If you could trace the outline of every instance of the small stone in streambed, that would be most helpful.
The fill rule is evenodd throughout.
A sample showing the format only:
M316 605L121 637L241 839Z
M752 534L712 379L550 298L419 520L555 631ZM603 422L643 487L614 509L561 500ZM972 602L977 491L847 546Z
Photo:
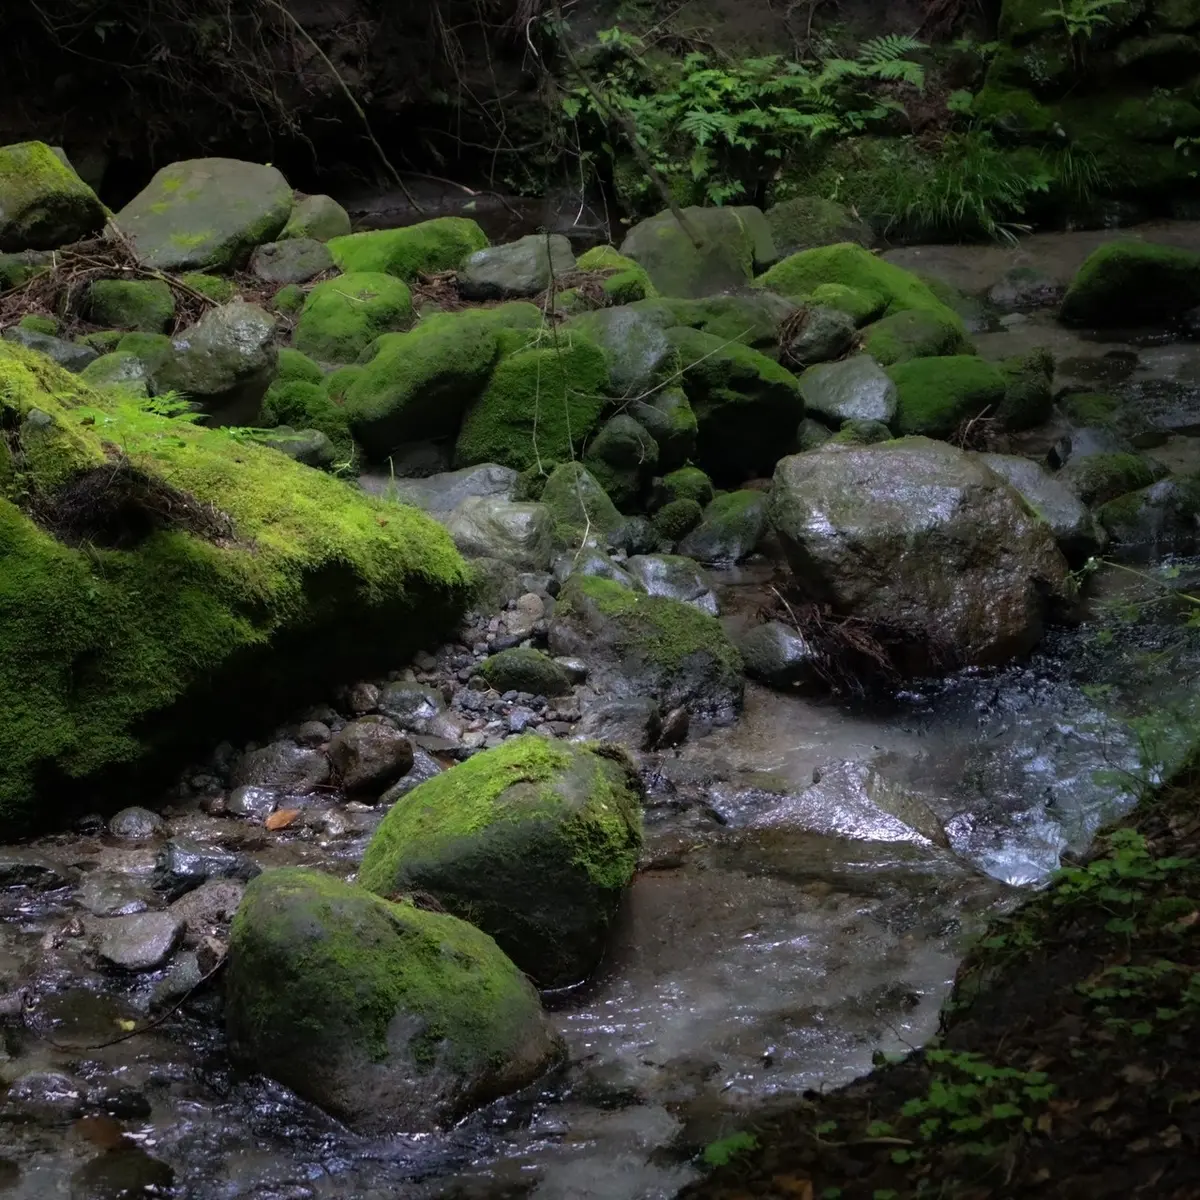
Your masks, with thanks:
M237 788L231 793L226 801L226 811L233 815L261 822L274 811L278 803L278 794L272 789L245 785Z
M680 745L687 740L690 727L690 715L687 709L683 707L677 707L669 712L663 720L657 744L661 747L672 747Z
M365 718L351 722L335 736L330 745L330 758L346 791L350 793L384 789L409 770L413 761L413 746L402 733L385 720Z
M327 724L321 721L310 720L303 723L295 729L294 739L301 747L316 748L328 743L332 736L332 732Z
M401 728L420 733L428 731L430 725L440 714L442 706L440 694L431 688L411 681L401 680L390 684L383 690L378 699L378 706L381 712L396 721Z
M210 879L233 879L246 882L261 873L261 868L249 857L214 847L202 846L187 839L171 839L157 855L152 885L156 891L164 893L171 899L176 899L197 888Z
M98 923L100 929L99 956L111 965L130 971L143 971L152 970L162 965L177 946L183 935L185 923L169 912L148 912L127 916L109 918Z
M225 929L232 920L245 890L245 884L236 879L212 879L176 900L170 907L170 913L186 925L186 943L194 944L207 934Z
M144 808L138 807L128 807L115 814L108 823L108 828L111 835L125 840L147 840L164 835L167 831L167 826L160 816Z
M89 1112L101 1112L111 1117L126 1120L144 1120L151 1115L152 1108L145 1094L133 1087L110 1084L103 1084L88 1089L86 1103ZM90 1121L104 1118L90 1117Z
M275 789L297 795L307 795L316 787L329 782L331 772L329 760L322 751L298 746L289 741L278 741L243 755L233 772L231 781L235 788L246 785Z
M376 710L380 696L380 689L374 684L367 682L360 682L346 689L344 702L348 711L355 715L364 715Z
M188 951L179 955L171 964L164 977L156 983L151 993L150 1000L152 1008L161 1008L177 1002L189 993L201 982L203 975L194 952Z
M76 1170L71 1177L71 1200L116 1200L122 1198L166 1196L173 1192L176 1174L168 1164L151 1156L140 1147L130 1144L123 1147L108 1149Z
M657 703L649 696L625 699L616 699L591 706L584 712L576 733L578 739L617 743L636 750L648 750L658 743L662 729L661 714Z
M80 1116L86 1107L82 1086L70 1076L55 1071L32 1071L19 1076L9 1087L2 1107L11 1114L50 1123L71 1121Z
M66 869L26 850L14 848L0 850L0 888L20 886L30 887L40 891L49 891L68 885L73 879Z
M427 751L417 746L413 752L413 765L403 777L384 793L380 800L381 805L390 806L427 780L441 773L443 769L440 763ZM464 746L472 735L468 734L463 737Z
M558 657L553 660L567 675L572 684L583 684L587 679L589 671L587 663L581 659L566 657Z
M113 872L98 870L86 874L77 892L77 900L81 907L95 917L128 916L146 911L149 905L144 886L141 882Z

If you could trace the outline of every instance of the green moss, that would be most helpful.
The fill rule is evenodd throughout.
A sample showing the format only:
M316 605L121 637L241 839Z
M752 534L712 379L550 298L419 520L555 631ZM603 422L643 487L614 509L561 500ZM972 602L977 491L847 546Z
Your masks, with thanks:
M898 388L898 406L894 426L901 435L914 434L945 438L953 434L962 422L996 409L1005 398L1005 378L993 364L972 355L918 359L891 367L888 372Z
M284 347L279 349L276 382L299 381L315 384L323 384L325 377L319 365L306 355L296 350Z
M1200 254L1167 246L1124 239L1104 245L1090 255L1073 280L1063 300L1061 319L1068 324L1106 326L1162 322L1200 303Z
M481 394L501 353L501 331L521 331L528 337L542 325L542 315L535 305L522 303L453 313L437 313L422 319L411 332L381 336L362 374L347 391L346 408L354 434L373 458L381 458L400 442L455 436L465 408Z
M703 514L701 505L693 499L676 499L665 504L653 515L652 524L655 531L664 541L672 543L678 542L700 523Z
M303 307L306 296L304 289L298 284L289 284L282 287L275 293L270 302L270 307L275 311L289 316L299 313Z
M537 499L549 509L555 523L555 539L560 545L577 546L587 533L594 537L612 533L623 525L624 519L599 481L582 464L570 462L556 466L542 484L538 496L528 495L528 499Z
M1147 96L1131 96L1119 101L1109 117L1111 128L1120 136L1139 141L1156 142L1174 145L1177 138L1200 134L1200 109L1180 96L1153 94Z
M864 331L862 349L882 365L887 366L921 358L968 353L974 348L961 332L961 323L956 316L953 323L943 315L946 310L940 312L904 311L883 318L866 327Z
M120 330L103 330L84 335L76 339L79 343L97 351L102 356L116 351L125 336Z
M720 295L697 299L665 299L658 302L669 315L671 324L696 329L727 342L737 342L750 347L766 350L778 347L780 326L795 311L795 306L789 301L765 291L744 295Z
M1084 427L1116 429L1121 420L1123 407L1121 401L1111 395L1087 392L1067 395L1059 403L1064 414L1075 424Z
M413 314L411 294L406 284L390 275L378 273L352 273L322 282L309 293L297 323L294 337L295 347L320 362L337 363L353 363L367 346L383 333L401 329L411 323Z
M176 310L175 298L170 287L164 280L110 280L94 281L88 289L87 301L90 319L96 323L118 329L157 333L162 333L174 318Z
M457 269L468 255L489 246L487 237L474 220L456 217L442 217L403 228L359 233L330 239L328 246L338 267L349 273L385 273L407 281L415 280L420 274Z
M775 204L766 210L765 216L779 253L784 257L805 249L847 242L856 242L865 246L872 242L872 234L868 225L849 211L843 204L819 196L801 195Z
M535 649L517 647L502 651L486 659L478 672L490 686L501 693L513 690L539 696L553 697L569 693L571 689L570 680L565 671L547 655Z
M47 315L30 313L22 316L18 323L19 327L50 336L57 336L61 330L61 325L57 318Z
M466 412L456 444L455 460L461 466L490 461L522 470L540 461L567 461L575 457L595 427L605 407L609 372L603 351L580 336L563 331L555 341L548 338L541 345L520 351L500 361L483 395Z
M0 251L17 251L54 249L100 230L104 221L104 209L96 195L46 143L32 141L0 147Z
M559 596L557 613L565 615L581 607L581 600L595 604L601 613L616 620L620 644L626 652L650 662L667 672L677 672L692 655L709 655L729 673L740 674L742 667L741 655L725 636L718 620L687 604L634 592L612 581L593 576L571 576Z
M714 494L712 482L706 473L698 467L688 466L670 473L663 478L662 485L663 491L669 501L678 500L692 500L702 508L711 502Z
M1054 13L1052 7L1043 0L1003 0L999 21L999 32L1002 39L1015 44L1020 44L1039 34L1063 29L1059 19Z
M94 387L123 387L129 391L144 395L148 392L148 370L144 362L136 356L127 352L114 352L105 354L91 362L80 374L80 380Z
M19 470L7 478L0 507L0 630L0 700L7 717L0 729L0 826L4 832L66 820L72 799L95 806L95 784L117 768L179 762L180 744L237 726L295 704L298 690L412 649L419 631L433 632L466 602L467 571L444 531L417 510L386 505L266 449L238 442L225 432L154 414L119 394L96 392L40 356L0 342L0 407L5 428L15 431L21 450ZM198 500L202 511L222 514L233 534L210 541L162 519L162 501L149 503L146 528L133 524L129 544L107 549L112 533L90 532L85 508L80 547L60 542L30 521L12 501L36 496L43 505L86 471L114 466L106 447L119 447L130 469ZM264 670L265 655L291 638L305 651L279 654ZM26 421L35 408L50 418ZM127 485L137 495L137 475Z
M1008 430L1018 431L1033 428L1050 418L1053 402L1052 385L1055 367L1052 355L1044 349L1036 349L1028 354L1007 359L999 365L1005 381L1005 396L992 415Z
M281 379L271 385L265 394L259 416L259 424L266 428L288 426L296 430L315 429L325 434L333 444L338 461L345 462L354 460L355 447L345 408L337 404L329 395L323 382L315 383L302 379Z
M135 355L146 364L148 371L152 374L160 368L172 354L172 340L164 334L144 333L130 333L121 337L116 347L118 351Z
M483 1065L518 1048L531 1005L529 984L489 937L464 921L404 904L391 903L322 872L301 868L285 868L264 873L250 884L231 926L229 996L234 1041L251 1048L265 1070L296 1060L296 1039L309 1046L361 1053L379 1063L394 1055L393 1026L397 1012L424 1018L424 1027L414 1032L406 1049L418 1068L430 1068L436 1060L454 1071L478 1072ZM285 1079L298 1078L295 1066Z
M847 314L860 326L877 319L883 315L888 306L888 300L880 293L836 283L819 284L808 296L803 298L804 303L837 309Z
M633 260L621 254L613 246L597 246L583 254L577 261L578 270L588 272L605 272L601 284L607 304L620 305L656 297L658 294L645 270Z
M233 280L201 272L181 274L180 281L187 287L217 304L224 304L232 301L238 292ZM207 240L209 235L202 235L202 240Z
M655 471L659 457L658 444L646 428L626 412L620 412L603 424L588 445L584 462L618 508L625 512L631 512L637 507L646 484Z
M1050 137L1055 131L1057 120L1055 113L1027 90L1009 87L1002 87L988 84L975 98L972 107L972 114L984 125L996 128L1009 135L1030 138Z
M1099 505L1150 485L1167 475L1166 469L1135 453L1096 454L1070 463L1059 472L1058 478L1069 486L1076 495L1089 505Z
M834 444L845 445L870 445L893 439L889 426L879 421L862 419L853 419L844 422L840 430L828 441Z

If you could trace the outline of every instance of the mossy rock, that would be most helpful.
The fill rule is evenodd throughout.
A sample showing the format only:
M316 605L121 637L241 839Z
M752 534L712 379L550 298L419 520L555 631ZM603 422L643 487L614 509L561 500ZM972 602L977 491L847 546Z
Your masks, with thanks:
M713 484L708 475L698 467L688 466L667 474L661 481L661 489L668 502L683 499L687 499L697 502L702 508L712 501L714 494Z
M421 273L433 273L457 269L469 255L488 246L489 242L479 225L471 219L458 217L440 217L402 228L364 232L333 238L328 245L337 266L347 273L385 273L406 281L414 281Z
M468 917L542 987L562 986L583 980L598 964L622 895L632 877L641 845L640 785L631 764L621 755L528 735L481 754L424 783L392 807L368 847L358 876L363 886L384 896L416 890L432 894L449 912Z
M763 288L749 294L713 296L698 300L664 300L659 303L670 317L668 325L692 327L727 342L735 342L765 351L776 350L779 345L781 326L796 312L798 304Z
M588 446L584 462L619 509L629 513L636 505L657 467L659 454L657 442L639 422L627 413L620 412L602 425Z
M840 310L850 317L860 327L883 316L888 306L888 299L881 293L836 283L825 283L817 286L802 302Z
M840 243L853 242L868 248L874 243L874 235L869 225L840 203L818 196L797 196L767 208L764 215L773 236L777 252L784 257L801 251Z
M141 266L167 271L228 270L243 265L255 246L272 241L285 225L292 210L294 193L283 176L275 167L223 158L204 158L174 163L158 171L144 190L115 215L114 224L127 237Z
M284 347L279 350L277 367L276 382L298 381L315 384L322 384L325 378L325 374L317 363L301 352L291 348Z
M863 333L862 350L885 367L920 358L968 354L974 347L963 334L961 323L957 317L952 321L945 317L944 309L940 312L914 310L899 312L885 317L866 327Z
M879 421L872 420L854 419L845 422L833 437L827 440L834 445L865 446L892 440L893 434L887 425Z
M566 328L577 332L602 349L609 367L609 390L611 395L633 400L651 396L655 389L678 375L680 367L679 356L667 337L665 326L671 323L663 314L638 305L628 305L588 312L573 318Z
M1002 39L1015 45L1019 45L1041 34L1063 29L1059 18L1043 0L1003 0L1000 11L999 24L999 34Z
M273 310L287 316L294 316L302 310L306 297L304 289L298 284L288 284L278 290L271 299L270 306Z
M105 210L94 192L55 151L42 142L32 141L0 147L0 251L52 250L99 232L105 224Z
M95 351L81 343L69 341L26 325L20 323L6 327L0 336L5 341L39 353L58 365L78 374L98 357Z
M102 356L116 351L126 334L119 330L101 330L76 338L77 342L95 351Z
M1078 82L1078 73L1073 50L1060 25L1058 29L1037 36L1021 46L1002 45L992 57L987 69L983 91L1001 95L1009 92L1017 93L1016 104L1019 109L1027 103L1024 97L1038 97L1055 100L1067 95ZM977 103L972 115L981 115Z
M1200 0L1154 0L1152 20L1156 27L1172 31L1184 31L1200 27Z
M571 681L565 670L547 655L538 650L517 647L501 651L485 660L479 670L479 675L498 692L518 691L538 696L553 697L568 694L571 689Z
M966 421L997 409L1005 398L1006 378L995 365L981 358L964 355L918 359L891 367L888 373L897 386L898 402L894 426L903 435L915 434L947 439Z
M695 499L682 498L669 501L656 511L652 519L653 528L664 541L673 544L680 541L700 523L703 513L702 507Z
M40 251L26 251L21 253L0 253L0 292L21 286L50 267L54 257L48 252Z
M1095 454L1071 461L1056 474L1055 478L1068 487L1073 494L1089 506L1098 506L1151 485L1167 475L1167 469L1157 462L1138 454L1118 452Z
M98 324L124 330L157 333L163 333L174 318L176 310L174 295L169 285L164 280L97 280L88 287L87 304L90 319Z
M379 461L399 443L434 438L451 438L458 432L464 410L481 394L501 353L501 331L516 330L531 334L541 326L542 315L535 305L519 303L455 313L437 313L424 318L410 332L384 335L377 341L369 362L346 393L346 411L355 435L371 457Z
M61 322L55 317L38 313L28 313L21 317L18 323L19 327L37 333L49 336L58 336L61 330Z
M80 374L80 379L90 386L98 388L121 387L133 395L148 396L150 387L150 373L144 361L132 353L116 351L102 355L89 364Z
M994 128L1011 137L1033 140L1048 138L1054 134L1058 121L1056 113L1027 90L990 84L982 89L974 99L971 114L984 125Z
M605 245L595 247L581 255L576 264L579 271L600 273L600 285L607 305L622 305L656 297L658 293L645 269L632 259L620 253L615 247Z
M648 431L659 446L659 470L670 470L688 461L695 451L698 429L696 417L685 392L680 387L662 387L647 399L633 401L628 406L627 412Z
M537 496L527 497L539 500L549 510L554 521L556 543L573 547L581 544L585 538L602 540L622 527L624 519L599 481L581 464L572 462L556 466L545 481Z
M467 600L469 580L464 565L441 527L416 510L385 504L270 451L180 419L157 415L118 393L95 391L39 356L0 342L0 409L19 454L8 460L0 503L0 545L5 564L0 604L6 651L0 656L0 697L7 715L0 737L0 828L9 839L27 829L68 824L79 804L96 809L110 783L120 796L134 768L145 787L174 774L187 753L215 737L233 737L294 710L304 695L321 696L337 681L368 674L434 640L457 619ZM39 512L62 514L42 527L16 505L35 496Z
M696 717L719 722L733 721L741 706L744 687L741 658L717 618L677 600L632 591L611 580L575 574L568 579L560 592L550 627L549 646L555 655L585 656L591 670L589 685L607 695L651 697L665 710L683 706Z
M317 469L332 469L338 465L340 456L332 440L322 431L311 429L296 430L285 424L269 429L256 429L244 430L241 436L277 451L298 462Z
M279 239L310 239L320 242L328 242L337 237L349 235L351 231L351 222L346 210L329 196L320 194L307 196L295 202L290 217L279 235Z
M744 477L769 470L790 443L804 410L798 379L789 371L758 351L690 328L671 329L670 336L680 353L684 369L682 383L698 422L697 463L716 477Z
M121 337L115 348L119 352L132 354L139 358L146 364L149 373L152 377L170 358L173 352L172 341L166 334L132 332Z
M1200 108L1182 97L1175 95L1152 94L1148 96L1131 96L1120 100L1108 118L1114 131L1122 137L1137 141L1157 142L1174 146L1178 138L1194 136L1200 132Z
M729 565L742 561L753 553L766 531L767 523L768 495L764 492L747 489L728 493L713 499L704 510L701 521L680 544L679 553L703 563L713 565Z
M324 380L319 382L298 378L278 378L266 391L258 419L260 425L267 429L283 426L298 430L316 430L328 437L333 446L337 461L348 462L355 459L355 446L345 408L334 401L329 395Z
M1109 501L1101 506L1096 515L1099 522L1115 543L1122 545L1152 546L1160 550L1176 549L1188 553L1195 545L1197 524L1200 519L1200 477L1168 477L1130 494Z
M578 454L596 426L608 399L608 367L603 351L578 334L518 351L500 361L481 397L467 410L456 442L455 461L460 466L492 462L522 470L541 461L567 462Z
M1161 324L1200 304L1200 254L1172 247L1130 240L1111 242L1093 252L1083 264L1068 289L1061 310L1061 319L1067 324L1100 327L1128 327L1143 324Z
M456 917L386 900L321 872L303 868L286 868L263 873L249 885L232 924L225 992L226 1027L234 1054L361 1133L392 1134L398 1129L429 1132L454 1122L472 1109L529 1084L558 1059L561 1051L531 984L486 934Z
M1053 381L1055 366L1053 356L1045 349L1037 349L1025 355L1009 358L999 364L1006 386L1005 394L994 415L1007 430L1018 431L1033 428L1049 419L1053 405Z
M189 272L179 276L180 282L189 288L217 305L225 304L233 300L237 293L237 288L233 281L227 278L205 272Z
M387 274L365 272L348 274L319 283L308 295L297 323L294 338L296 348L323 363L353 363L367 346L383 333L402 329L411 323L413 316L411 293L404 282Z

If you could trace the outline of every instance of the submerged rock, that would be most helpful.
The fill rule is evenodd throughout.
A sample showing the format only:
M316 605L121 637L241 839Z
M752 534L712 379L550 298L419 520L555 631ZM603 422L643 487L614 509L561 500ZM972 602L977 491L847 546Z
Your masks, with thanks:
M618 754L609 756L586 748L527 735L472 758L422 785L393 806L367 849L360 872L361 885L383 896L428 891L453 913L469 918L542 987L564 986L582 980L598 963L621 895L631 879L641 845L640 786L630 764Z
M529 1084L556 1061L561 1051L532 986L487 935L455 917L390 902L319 872L295 868L269 872L250 885L233 924L225 989L228 1032L234 1053L363 1134L428 1131L453 1122L472 1109Z
M1040 639L1047 616L1069 596L1068 568L1048 527L1032 515L1008 484L974 457L945 444L921 437L874 446L821 449L780 461L771 495L771 521L785 548L797 585L815 602L830 605L835 614L860 618L883 635L898 639L902 668L923 672L958 665L990 665L1029 651Z

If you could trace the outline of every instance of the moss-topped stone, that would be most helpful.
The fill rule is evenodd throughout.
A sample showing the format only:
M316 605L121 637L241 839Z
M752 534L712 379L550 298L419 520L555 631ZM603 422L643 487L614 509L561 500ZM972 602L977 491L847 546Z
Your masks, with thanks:
M618 508L628 512L637 504L658 464L659 448L654 438L633 416L620 411L602 425L588 446L584 461Z
M0 700L8 717L0 729L0 827L7 838L26 828L67 824L74 800L95 807L104 781L119 783L136 767L145 781L171 774L196 737L237 736L237 730L293 711L300 697L401 658L454 622L466 603L470 585L464 565L443 530L417 510L383 504L334 479L228 434L148 412L134 399L91 389L41 357L0 342L0 408L21 452L7 468L0 505L0 540L5 566L0 605L5 644L0 659ZM29 518L12 499L37 496L40 511L71 514L53 524L57 537ZM304 654L276 652L303 635Z
M837 309L845 313L860 327L882 317L888 306L888 299L881 293L840 283L825 283L817 285L803 301Z
M1005 381L1005 395L993 414L1007 430L1018 431L1032 428L1049 419L1053 405L1053 383L1055 368L1053 356L1043 348L1003 360L999 365Z
M690 207L681 210L685 224L681 226L673 211L666 211L632 226L619 251L644 267L658 292L664 297L703 298L750 282L756 270L762 270L775 261L776 254L770 229L760 209L748 207L698 208Z
M440 217L402 228L361 232L331 239L328 244L337 266L345 272L388 273L405 281L413 281L421 274L458 269L469 255L489 246L488 239L475 220L459 217Z
M769 471L784 448L789 447L805 408L797 377L764 354L736 343L729 344L714 336L688 327L670 330L670 337L680 354L684 370L682 383L698 422L697 461L714 476L741 476Z
M623 526L625 520L599 481L581 464L573 462L559 465L551 473L541 490L540 501L549 511L554 521L555 539L559 545L576 546L587 540L603 540Z
M961 324L946 318L944 312L920 311L911 310L891 314L867 326L863 332L862 349L886 367L920 358L969 354L974 348L961 332Z
M627 410L654 438L659 448L659 469L669 471L688 461L695 451L698 429L696 417L685 392L678 386L658 388L649 398L631 401Z
M888 373L896 386L898 402L893 425L900 433L949 438L966 421L997 410L1003 401L1006 393L1006 378L995 365L975 356L951 356L918 359L892 367Z
M668 502L683 499L693 500L703 508L712 501L714 494L713 484L708 475L698 467L688 466L671 472L664 476L660 484L661 493Z
M259 424L268 429L281 427L307 431L318 431L330 441L337 461L348 462L355 458L355 447L344 406L337 404L330 395L324 382L300 378L285 378L281 376L270 385L263 398L258 420Z
M700 523L703 513L701 505L693 499L681 498L667 501L655 512L652 521L652 527L663 541L672 545L680 541Z
M766 531L768 500L766 492L751 490L741 490L724 494L711 501L704 510L701 522L683 540L679 547L679 553L709 565L730 565L746 559L753 553Z
M235 268L245 263L254 247L273 240L285 225L293 207L293 192L281 172L271 166L223 158L204 158L173 163L157 172L147 187L118 213L113 221L129 241L141 266L171 271Z
M11 252L55 249L99 232L105 223L105 210L94 192L54 150L42 142L32 141L0 147L0 251Z
M132 394L148 396L150 387L150 373L144 361L129 352L114 351L100 356L87 365L80 374L81 380L91 386L99 388L116 387L125 389Z
M163 333L175 317L176 305L173 292L164 280L109 280L96 280L89 286L87 296L88 315L93 322L116 329L154 333Z
M764 214L773 236L777 252L784 257L806 250L828 245L850 242L869 248L875 240L869 225L839 202L816 196L798 196L769 207Z
M434 895L448 911L468 917L542 987L562 986L583 980L598 964L620 899L633 874L641 844L640 786L631 764L620 754L528 735L481 754L419 786L392 807L367 849L359 875L362 886L385 896L417 890Z
M600 284L606 304L621 305L656 297L657 291L645 269L632 259L621 254L615 247L604 245L592 248L579 257L576 266L579 271L597 273L600 278Z
M479 675L498 692L518 691L538 696L552 697L567 694L571 689L571 680L565 670L551 658L539 650L517 647L502 651L486 659L480 668Z
M249 885L233 922L225 990L227 1027L234 1054L360 1132L430 1131L454 1122L473 1109L530 1083L559 1058L560 1048L528 980L486 934L456 917L390 901L318 871L287 868L264 873Z
M1168 246L1123 239L1103 246L1088 257L1073 280L1063 300L1061 319L1067 324L1105 327L1161 324L1200 304L1200 254Z
M764 351L778 349L781 327L797 311L798 305L793 301L765 289L756 289L746 294L710 296L699 300L668 299L659 302L660 307L669 316L668 325L685 326L696 329L728 342L733 341Z
M364 272L346 274L320 283L309 293L297 323L294 338L296 348L320 362L352 364L365 349L383 333L403 329L412 322L413 312L411 293L404 282L388 274Z
M612 698L653 698L664 710L684 706L696 717L717 722L731 722L740 710L744 686L739 655L717 619L691 605L673 599L636 592L610 580L591 576L571 575L561 590L549 631L551 653L584 658L590 666L589 684L601 694Z
M349 235L351 231L351 222L346 210L329 196L319 194L304 197L295 201L290 217L279 235L280 239L311 239L321 242L328 242L334 238Z
M1054 477L1087 505L1097 506L1149 486L1168 475L1168 470L1155 460L1136 453L1114 452L1092 454L1079 458L1073 458Z
M679 373L680 357L665 333L668 322L659 313L648 311L644 306L630 305L607 308L582 314L570 320L568 328L577 331L603 349L608 366L611 394L616 397L649 398L657 387Z

